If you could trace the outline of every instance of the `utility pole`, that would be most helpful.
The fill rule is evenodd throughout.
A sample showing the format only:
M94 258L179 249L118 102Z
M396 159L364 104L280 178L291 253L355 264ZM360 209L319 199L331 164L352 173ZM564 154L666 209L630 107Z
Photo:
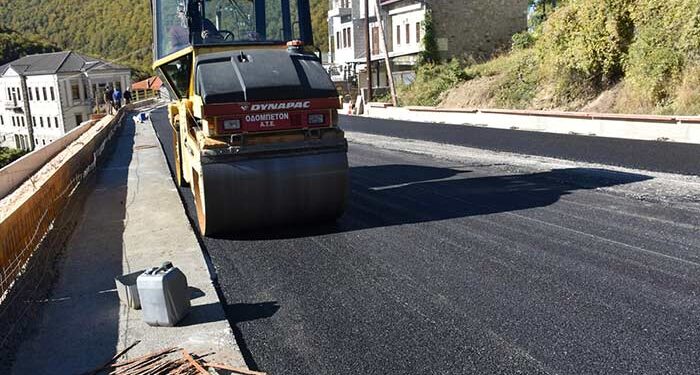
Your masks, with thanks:
M365 18L365 37L366 63L367 79L366 77L367 87L367 97L365 101L365 104L370 101L371 101L373 96L372 81L371 55L370 40L369 0L364 0Z
M547 13L546 0L544 1L542 1L543 16L546 18Z
M26 81L26 76L22 73L19 74L21 85L21 92L23 104L24 113L26 121L28 133L29 141L29 151L33 151L35 148L35 144L32 118L31 113L28 96L28 91Z
M375 0L374 3L375 11L377 15L377 22L378 22L381 41L384 52L385 62L387 69L387 75L392 99L392 103L394 107L398 107L398 103L396 91L393 79L393 75L392 71L391 64L388 54L388 46L387 46L385 30L383 26L381 16L379 4L379 0Z

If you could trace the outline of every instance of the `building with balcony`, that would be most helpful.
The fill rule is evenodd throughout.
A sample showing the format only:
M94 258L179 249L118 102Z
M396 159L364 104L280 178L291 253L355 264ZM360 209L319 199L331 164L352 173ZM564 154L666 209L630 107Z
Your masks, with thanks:
M473 57L478 59L488 57L498 50L510 46L512 35L527 28L527 18L528 0L380 0L379 4L389 56L396 80L410 83L414 76L413 70L424 47L426 14L431 13L434 36L440 59ZM376 87L386 86L386 70L379 26L375 12L374 0L369 0L370 8L367 12L364 8L364 0L329 0L328 24L329 30L330 62L333 68L352 80L351 76L361 74L365 69L366 54L365 47L365 16L370 18L370 52L373 65L373 82Z
M130 69L102 60L69 51L25 56L0 67L0 145L14 148L29 149L28 126L32 126L36 149L46 145L90 118L96 104L102 101L102 96L106 86L121 88L130 87ZM32 118L27 118L24 109L24 100L27 100ZM26 97L22 85L23 78L26 83Z
M328 22L329 26L328 30L329 34L329 49L328 54L331 67L332 75L336 81L347 81L352 79L355 75L356 65L362 61L365 57L364 18L364 8L361 8L363 2L360 0L329 0Z

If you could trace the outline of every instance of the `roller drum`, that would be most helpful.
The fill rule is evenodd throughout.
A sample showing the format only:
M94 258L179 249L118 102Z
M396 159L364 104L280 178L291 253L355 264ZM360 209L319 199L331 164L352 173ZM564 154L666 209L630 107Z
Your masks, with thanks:
M205 235L236 232L249 229L255 229L323 220L332 220L342 215L345 208L348 191L348 165L346 151L329 153L271 157L210 163L202 165L202 176L194 174L198 182L195 190L200 228Z

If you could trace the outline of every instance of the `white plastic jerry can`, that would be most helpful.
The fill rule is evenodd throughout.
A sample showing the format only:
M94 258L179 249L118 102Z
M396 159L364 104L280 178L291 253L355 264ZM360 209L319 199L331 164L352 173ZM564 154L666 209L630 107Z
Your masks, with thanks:
M171 262L166 262L160 267L154 267L147 270L137 278L137 286L144 320L148 325L155 326L174 326L190 311L190 295L186 277L178 268L173 266Z

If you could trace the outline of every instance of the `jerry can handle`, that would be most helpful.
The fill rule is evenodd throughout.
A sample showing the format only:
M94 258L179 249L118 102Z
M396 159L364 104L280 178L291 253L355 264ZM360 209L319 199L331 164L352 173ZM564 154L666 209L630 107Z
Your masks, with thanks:
M147 270L145 273L149 275L154 275L162 271L166 271L174 267L171 261L166 261L165 263L164 261L160 267L153 267Z

